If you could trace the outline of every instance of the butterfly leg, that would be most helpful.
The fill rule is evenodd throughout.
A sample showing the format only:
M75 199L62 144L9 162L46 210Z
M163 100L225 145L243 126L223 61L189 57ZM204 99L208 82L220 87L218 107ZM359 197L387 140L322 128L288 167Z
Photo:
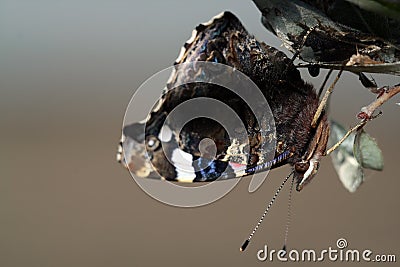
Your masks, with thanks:
M303 39L300 44L299 47L291 59L292 64L297 57L298 57L301 52L302 49L311 33L316 30L319 26L320 25L316 25L314 26L309 28L306 32L303 37Z
M343 71L343 67L338 73L334 81L331 85L327 90L324 95L319 105L312 121L311 125L314 129L317 126L317 122L319 119L321 115L327 104L328 99L332 92L334 87L339 79Z

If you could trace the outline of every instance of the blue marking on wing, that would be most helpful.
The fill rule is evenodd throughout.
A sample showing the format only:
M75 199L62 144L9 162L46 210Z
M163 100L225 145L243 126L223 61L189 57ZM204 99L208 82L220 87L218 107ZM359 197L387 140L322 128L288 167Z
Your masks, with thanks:
M208 40L206 40L203 45L202 45L200 49L200 53L201 53L205 52L207 48Z
M272 167L282 161L286 159L290 156L290 152L289 151L285 151L272 160L265 163L261 165L258 165L254 167L247 169L246 168L246 173L250 173L263 170L266 170Z
M285 160L290 157L290 151L285 151L272 160L260 165L250 168L245 167L241 170L235 169L235 170L230 166L228 161L224 161L207 159L198 157L199 158L195 158L192 164L195 170L195 174L196 178L192 182L206 182L213 181L219 178L224 179L236 178L237 177L236 173L239 171L245 171L244 177L255 172L265 171L271 168L275 165Z
M233 171L229 165L229 163L227 162L222 161L218 160L213 160L201 158L197 158L193 163L193 165L194 169L199 171L195 171L196 178L192 181L195 182L202 182L213 181L221 177L221 178L225 178L229 173L233 173Z

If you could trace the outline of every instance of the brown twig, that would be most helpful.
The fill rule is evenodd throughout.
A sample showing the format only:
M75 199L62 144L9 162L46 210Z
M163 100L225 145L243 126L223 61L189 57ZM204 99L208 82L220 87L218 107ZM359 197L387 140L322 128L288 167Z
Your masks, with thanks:
M357 116L360 120L361 118L363 120L358 124L350 129L342 138L342 139L326 151L326 155L328 155L343 143L348 137L352 132L356 131L365 126L365 124L369 121L373 119L378 116L373 116L373 114L378 107L379 107L388 100L395 95L400 92L400 84L395 86L391 87L388 88L381 93L378 98L369 105L365 107L362 108L361 111Z
M340 146L348 137L351 133L358 130L364 126L367 122L367 120L364 120L358 124L350 129L338 142L326 151L326 155L328 155Z
M372 117L375 110L388 100L395 95L400 92L400 84L398 84L385 90L379 95L377 99L367 106L363 107L360 113L356 116L360 119L368 120Z

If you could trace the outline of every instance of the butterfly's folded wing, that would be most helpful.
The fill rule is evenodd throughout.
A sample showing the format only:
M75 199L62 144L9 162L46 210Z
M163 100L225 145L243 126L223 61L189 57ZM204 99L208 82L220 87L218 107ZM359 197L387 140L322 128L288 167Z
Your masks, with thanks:
M259 42L246 31L238 19L232 13L224 12L207 23L201 24L194 30L191 38L185 44L175 64L179 64L170 77L159 101L145 122L145 129L140 133L131 129L141 124L133 124L125 127L122 145L122 160L132 173L142 177L158 176L163 179L179 181L207 181L244 176L257 171L262 171L288 163L293 163L294 159L301 157L308 143L308 138L297 138L297 135L307 137L310 133L310 122L297 120L310 117L307 113L313 113L318 103L318 99L312 87L304 83L290 59L276 49ZM220 73L213 69L202 68L200 62L220 63L231 67L234 71L244 73L250 81L256 85L262 93L261 97L268 101L269 114L264 106L254 106L223 86L211 84L220 77ZM189 112L174 112L183 103L202 98L214 99L231 108L241 122L242 126L229 132L224 125L219 124L202 115L209 108L196 110L195 104ZM188 113L201 114L182 126L167 117L172 114L176 121ZM207 144L202 152L200 142L204 139L211 139L215 152L211 154L207 152ZM215 115L226 114L225 110L217 108L211 112ZM234 116L228 117L221 121L229 122ZM202 81L207 80L208 83L190 81ZM179 68L182 64L187 67ZM170 133L166 139L166 132Z

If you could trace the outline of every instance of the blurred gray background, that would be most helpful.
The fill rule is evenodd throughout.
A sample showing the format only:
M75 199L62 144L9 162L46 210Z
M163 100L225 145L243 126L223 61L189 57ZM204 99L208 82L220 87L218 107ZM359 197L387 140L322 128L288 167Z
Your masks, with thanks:
M42 1L0 0L0 136L0 266L226 266L252 266L275 263L257 261L256 252L266 244L272 249L280 249L283 241L286 217L288 186L282 193L245 253L240 253L238 248L254 226L277 187L290 170L287 166L271 172L262 187L252 195L247 192L248 182L245 178L230 194L213 204L198 208L186 209L167 206L153 199L140 190L127 171L115 162L115 154L125 109L136 88L154 73L170 66L194 27L224 10L230 10L238 16L249 31L268 44L278 47L281 43L262 27L259 13L252 1ZM335 246L337 238L346 238L350 248L371 249L374 253L399 254L400 218L398 210L400 182L398 172L399 128L398 119L400 98L396 96L382 108L383 115L368 125L367 130L377 139L385 157L385 171L367 173L366 181L356 193L350 194L341 184L334 171L329 157L323 160L318 176L300 193L295 192L293 199L293 216L288 243L288 249L326 249ZM361 86L356 75L344 75L333 92L330 115L348 127L356 122L357 111L376 97ZM399 83L400 77L374 75L379 85ZM324 77L313 78L304 73L304 78L318 86ZM321 264L338 266L342 264L325 261Z

